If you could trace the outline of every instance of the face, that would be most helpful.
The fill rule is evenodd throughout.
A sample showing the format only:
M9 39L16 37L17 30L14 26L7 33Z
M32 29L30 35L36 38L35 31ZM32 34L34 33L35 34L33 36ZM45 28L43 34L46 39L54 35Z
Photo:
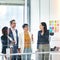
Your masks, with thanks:
M9 34L9 30L7 28L7 34Z
M5 32L6 35L8 35L8 28Z
M8 32L8 36L9 34L9 28L7 32Z
M15 28L16 26L16 22L14 20L11 25L12 28Z
M24 31L28 31L29 30L28 26L25 26Z
M39 30L44 30L44 25L43 27L41 23L39 27L41 29Z

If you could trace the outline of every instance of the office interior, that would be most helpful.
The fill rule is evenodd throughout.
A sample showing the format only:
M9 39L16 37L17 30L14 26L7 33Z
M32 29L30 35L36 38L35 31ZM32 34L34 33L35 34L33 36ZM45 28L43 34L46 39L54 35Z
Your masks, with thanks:
M32 48L33 52L36 52L37 48L36 50L37 42L37 34L39 30L39 26L41 22L46 22L47 26L49 31L55 33L53 35L49 35L50 47L50 48L54 48L56 45L56 47L60 47L60 4L60 0L0 0L0 37L2 35L1 31L2 27L6 26L10 27L9 22L11 19L15 19L17 24L17 27L16 27L20 33L22 30L22 26L24 23L28 23L29 25L29 29L33 35L34 37L34 42L32 46ZM51 25L52 29L51 31L50 28L50 23L54 23L59 24L59 26L56 26L56 30L52 31L54 27L54 24L52 27ZM52 60L60 60L60 56L59 58L60 55L58 54L57 55L53 55L52 58ZM32 55L32 60L36 60L36 57L33 53ZM2 47L1 40L0 43L0 52L1 54ZM58 53L60 51L60 50L59 48ZM2 59L0 56L0 60Z

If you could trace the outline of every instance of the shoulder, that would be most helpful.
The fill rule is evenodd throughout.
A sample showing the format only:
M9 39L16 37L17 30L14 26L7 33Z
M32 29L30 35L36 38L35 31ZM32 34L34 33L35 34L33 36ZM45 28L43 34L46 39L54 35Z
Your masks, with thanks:
M9 31L11 31L11 28L9 28Z
M39 30L38 33L41 33L43 31Z
M1 37L2 40L3 36L3 34Z
M49 33L49 30L47 30L46 33Z
M45 35L49 35L49 31L48 29L45 33Z
M4 38L3 34L0 39L3 40Z
M9 29L9 33L12 31L10 27Z
M21 37L24 33L25 32L20 32L19 34Z
M29 31L29 35L33 35L33 33Z
M32 34L29 30L28 32L31 34Z

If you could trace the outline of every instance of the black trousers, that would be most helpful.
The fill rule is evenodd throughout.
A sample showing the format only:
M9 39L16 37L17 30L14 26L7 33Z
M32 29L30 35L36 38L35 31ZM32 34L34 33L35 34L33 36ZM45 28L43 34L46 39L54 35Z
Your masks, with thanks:
M21 55L18 55L18 60L22 60L21 57Z
M22 60L21 57L21 55L18 55L16 59L16 56L12 56L15 57L11 60Z

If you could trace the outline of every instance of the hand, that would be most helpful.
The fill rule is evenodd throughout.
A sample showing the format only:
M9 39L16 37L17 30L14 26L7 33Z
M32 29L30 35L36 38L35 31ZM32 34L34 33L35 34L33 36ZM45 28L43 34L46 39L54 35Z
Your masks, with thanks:
M18 53L21 53L21 48L18 48Z
M15 41L12 41L12 44L15 44Z
M37 49L37 53L39 50L40 49Z
M15 41L12 42L15 43Z
M32 35L32 42L33 40L33 33Z

